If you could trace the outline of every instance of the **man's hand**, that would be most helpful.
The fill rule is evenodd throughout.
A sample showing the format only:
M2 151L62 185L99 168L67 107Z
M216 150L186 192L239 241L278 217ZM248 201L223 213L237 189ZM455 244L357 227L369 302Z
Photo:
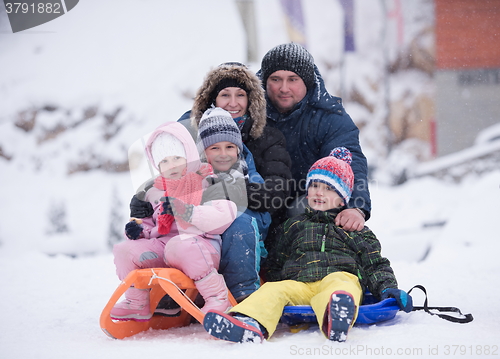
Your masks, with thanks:
M340 227L347 231L359 231L363 229L365 222L364 216L358 210L354 208L349 208L351 209L346 209L340 212L337 216L335 220L335 224Z

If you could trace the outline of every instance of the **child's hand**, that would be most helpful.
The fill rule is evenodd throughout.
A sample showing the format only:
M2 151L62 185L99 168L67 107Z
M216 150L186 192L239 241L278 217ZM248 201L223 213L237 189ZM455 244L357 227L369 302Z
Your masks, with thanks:
M138 239L141 235L143 230L143 227L138 223L134 220L131 220L131 221L127 223L125 227L125 231L126 235L129 239L134 240Z
M163 208L163 212L160 214L169 214L174 216L180 218L186 222L190 222L192 216L194 205L184 203L183 201L173 197L162 197L163 205L162 203Z
M140 197L143 197L142 193L137 194L139 195L134 195L130 203L130 217L143 218L152 216L154 212L153 208L150 202L141 200Z
M227 195L224 189L223 183L219 181L211 185L203 191L202 203L203 203L214 200L225 200L227 199Z
M408 313L412 311L413 308L412 297L404 291L399 289L392 288L388 288L383 291L381 296L381 300L383 300L390 297L395 298L397 303L401 310L402 310Z
M173 215L173 210L172 205L170 202L169 197L163 197L160 199L163 203L162 204L163 212L162 210L161 215Z

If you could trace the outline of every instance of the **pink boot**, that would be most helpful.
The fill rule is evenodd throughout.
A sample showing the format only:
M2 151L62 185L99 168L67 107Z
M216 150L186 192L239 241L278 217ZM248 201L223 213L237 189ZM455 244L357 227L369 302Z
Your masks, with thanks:
M199 292L205 300L205 305L201 309L202 313L206 313L210 310L214 310L224 312L231 307L228 297L228 290L223 277L214 268L208 275L194 282Z
M150 311L149 290L139 289L131 287L125 293L125 300L115 305L110 312L111 319L118 320L124 320L147 321L152 318L152 313Z

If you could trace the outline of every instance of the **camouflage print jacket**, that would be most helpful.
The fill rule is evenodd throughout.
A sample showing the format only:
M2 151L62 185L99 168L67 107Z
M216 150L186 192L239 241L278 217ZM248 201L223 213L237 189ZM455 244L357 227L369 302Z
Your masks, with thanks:
M305 282L312 282L320 280L329 274L338 271L345 271L358 276L362 286L379 297L383 290L387 288L397 288L397 281L388 259L381 256L381 247L380 243L372 231L367 227L360 231L348 232L335 225L335 218L342 208L333 209L328 211L318 211L306 208L305 213L287 220L275 232L274 245L266 262L267 270L266 277L267 281L278 281L288 279Z

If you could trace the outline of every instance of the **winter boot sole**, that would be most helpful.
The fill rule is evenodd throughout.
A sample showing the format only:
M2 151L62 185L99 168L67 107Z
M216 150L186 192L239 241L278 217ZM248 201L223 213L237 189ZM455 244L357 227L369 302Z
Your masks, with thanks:
M332 294L329 305L328 326L328 331L327 335L330 340L340 342L346 342L348 330L350 329L355 313L355 305L354 300L351 294L343 291L337 291Z
M143 316L136 314L131 314L129 315L121 317L112 315L110 316L112 320L125 321L133 320L139 322L145 322L149 321L152 317L152 315L151 314L147 316Z
M154 312L155 316L176 317L180 316L181 312L181 308L178 303L173 300L170 296L166 295L162 297L162 298L159 302Z
M179 307L180 308L170 309L160 308L156 308L154 314L155 316L174 317L179 317L181 314L181 308Z
M239 343L244 343L248 342L261 343L264 338L262 333L255 327L246 324L225 313L214 311L209 311L204 318L203 325L206 331L211 335L219 339Z

